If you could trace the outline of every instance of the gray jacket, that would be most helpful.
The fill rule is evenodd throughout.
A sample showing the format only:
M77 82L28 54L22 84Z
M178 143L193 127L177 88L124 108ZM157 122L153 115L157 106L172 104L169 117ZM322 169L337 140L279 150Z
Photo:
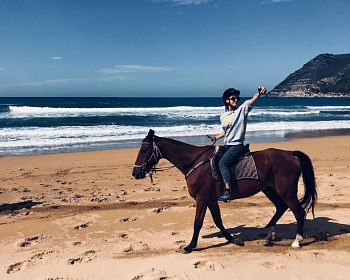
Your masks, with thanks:
M234 111L228 111L221 115L220 119L222 127L225 133L224 141L224 145L236 145L243 144L245 137L247 121L248 113L252 110L251 104L249 99L240 106Z

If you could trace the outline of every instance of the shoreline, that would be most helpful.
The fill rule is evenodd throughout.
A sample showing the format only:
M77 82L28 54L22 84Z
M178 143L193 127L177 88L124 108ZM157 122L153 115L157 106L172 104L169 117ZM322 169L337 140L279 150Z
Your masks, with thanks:
M289 141L298 139L302 139L323 137L346 136L350 135L350 129L334 129L332 130L306 131L293 132L273 133L264 134L264 131L253 133L248 133L245 143L253 144L264 143L275 143ZM93 152L113 150L139 148L143 139L136 139L129 141L121 141L116 144L108 144L102 145L98 148L91 144L92 147L77 148L67 149L61 148L50 151L38 152L35 153L31 152L24 152L5 154L7 153L0 154L0 158L12 156L28 156L43 155L67 153L84 152ZM192 145L211 145L211 143L207 136L195 136L173 137L169 137ZM223 141L219 140L215 145L223 145Z

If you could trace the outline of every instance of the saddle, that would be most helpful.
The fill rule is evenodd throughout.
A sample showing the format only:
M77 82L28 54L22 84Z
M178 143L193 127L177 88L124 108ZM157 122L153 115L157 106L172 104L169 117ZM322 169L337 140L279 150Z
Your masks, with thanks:
M258 180L259 179L254 159L249 149L249 144L244 146L244 153L237 160L232 163L231 169L231 173L234 180L247 179L254 179ZM211 166L210 174L213 178L219 181L223 181L221 173L218 166L220 160L226 151L226 148L223 146L216 146L213 154L210 159L210 168Z

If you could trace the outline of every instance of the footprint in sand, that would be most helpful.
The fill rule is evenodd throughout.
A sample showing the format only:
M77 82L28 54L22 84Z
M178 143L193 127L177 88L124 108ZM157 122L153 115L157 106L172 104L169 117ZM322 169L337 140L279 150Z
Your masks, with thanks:
M22 193L31 192L31 189L27 187L21 186L13 188L12 187L11 191L18 192L18 193Z
M44 251L33 255L28 261L30 263L37 261L42 260L44 256L50 254L54 253L54 251L52 250L48 251Z
M324 256L324 253L322 252L312 252L312 256L319 258L320 257Z
M144 243L141 241L136 243L131 244L127 247L123 249L123 252L127 253L137 251L145 251L150 250L150 246L149 248L148 244Z
M31 265L32 265L43 259L43 258L45 255L53 253L54 251L50 250L52 251L46 251L35 254L29 259L24 261L14 263L8 267L6 272L9 274L14 273L16 272L24 269Z
M127 239L128 238L128 234L126 233L121 233L117 236L124 239Z
M73 265L77 263L86 263L92 261L95 257L96 259L96 251L94 250L90 250L83 253L83 254L78 257L72 258L67 261L67 262L69 265Z
M268 269L282 269L286 267L282 264L275 265L274 263L270 261L265 261L267 262L262 263L262 266Z
M90 223L88 222L86 223L85 223L78 225L73 228L76 230L80 230L88 227Z
M169 277L166 272L162 270L158 270L154 268L151 268L151 270L145 271L141 273L140 273L132 278L132 280L149 279L157 279L162 280L169 279Z
M192 265L194 265L194 269L195 267L196 269L204 267L206 265L207 261L197 261Z
M119 222L133 222L139 219L138 217L130 217L132 218L128 217L126 217L121 219L120 218Z
M194 266L194 268L198 269L203 268L209 271L215 271L217 268L224 269L224 265L222 264L214 264L213 262L205 260L199 260L201 261L197 261L193 264Z
M170 206L161 206L163 207L159 207L153 210L152 212L157 213L157 214L168 210L172 207Z
M142 189L146 192L152 192L150 191L159 192L160 190L160 188L156 187L149 187Z
M25 262L18 262L14 264L13 264L8 267L7 272L9 274L19 271L23 269L25 265Z
M268 261L267 261L263 263L262 262L262 266L266 268L271 269L272 268L274 264L272 262Z
M39 235L35 235L37 236L34 236L26 238L17 245L20 247L26 247L30 245L38 243L40 239L41 239L43 238Z
M208 229L215 229L218 228L214 225L206 225L205 228Z
M90 199L91 202L95 202L99 203L104 202L108 200L108 198L104 197L97 197Z

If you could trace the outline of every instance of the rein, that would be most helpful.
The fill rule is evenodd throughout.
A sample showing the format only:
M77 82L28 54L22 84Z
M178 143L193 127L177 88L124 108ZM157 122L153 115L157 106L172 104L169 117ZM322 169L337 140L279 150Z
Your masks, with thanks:
M185 178L187 181L188 176L196 169L202 165L210 161L210 158L207 159L202 161L197 164L192 168L190 170L186 175L185 173Z
M177 164L179 166L183 166L191 162L194 162L200 157L212 148L212 145L213 147L215 143L214 143L211 145L206 149L202 152L199 153L195 158L183 163ZM208 159L203 160L198 163L188 171L185 175L185 179L187 180L188 176L196 169L202 165L210 161L210 157L206 158ZM174 165L169 167L167 168L170 168L177 167Z
M156 166L161 158L163 157L161 152L159 148L156 144L154 140L152 142L152 153L148 160L143 163L144 164L138 165L134 165L134 167L141 168L145 168L152 158L154 158L156 163L153 165L147 173L149 174L151 181L152 185L153 183L153 173L155 173L158 171L162 171L177 167L174 165L161 168L157 168ZM214 143L211 145L206 149L198 154L195 158L185 162L184 163L176 164L178 166L183 166L189 163L194 162L201 156L211 149L212 147L216 143ZM210 161L210 156L206 159L201 161L191 168L185 175L185 179L187 180L188 176L196 169L202 165ZM142 144L147 144L149 145L151 143L145 142Z

